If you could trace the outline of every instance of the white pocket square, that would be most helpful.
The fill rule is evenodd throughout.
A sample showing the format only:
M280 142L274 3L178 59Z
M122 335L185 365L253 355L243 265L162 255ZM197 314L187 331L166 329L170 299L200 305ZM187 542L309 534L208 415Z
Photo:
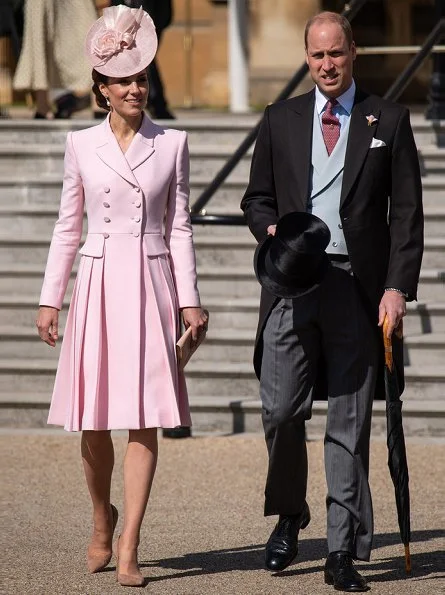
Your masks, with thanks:
M384 141L374 138L372 138L372 142L371 143L370 148L375 148L382 147L386 146L386 143Z

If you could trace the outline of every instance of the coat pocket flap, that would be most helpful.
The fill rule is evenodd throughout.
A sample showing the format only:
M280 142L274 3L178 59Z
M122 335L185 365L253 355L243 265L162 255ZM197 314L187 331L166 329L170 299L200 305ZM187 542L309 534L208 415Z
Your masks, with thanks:
M84 244L78 252L83 255L88 256L99 258L103 257L104 249L104 243L105 239L102 234L88 234Z
M144 243L146 248L146 252L148 256L153 256L163 254L167 254L168 250L163 236L160 234L149 234L145 233L143 237L144 237Z

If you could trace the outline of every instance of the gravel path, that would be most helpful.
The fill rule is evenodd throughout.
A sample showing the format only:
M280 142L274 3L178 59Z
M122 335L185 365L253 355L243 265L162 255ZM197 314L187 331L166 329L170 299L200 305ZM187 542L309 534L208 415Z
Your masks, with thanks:
M322 570L326 553L325 531L323 445L321 441L308 442L310 473L308 500L314 520L301 535L298 562L279 575L272 575L263 569L263 548L275 519L262 517L266 450L262 436L241 434L227 437L200 437L183 440L161 439L159 466L144 525L140 553L143 574L148 578L145 588L129 592L177 595L231 594L266 595L296 594L313 595L335 593L332 587L324 586ZM90 531L91 512L79 454L79 436L48 432L33 433L6 431L0 434L0 458L2 469L3 535L7 542L2 549L1 560L3 578L0 592L10 595L75 595L105 595L126 592L116 583L113 562L106 573L87 575L84 559ZM386 464L386 444L373 440L371 459L371 477L375 514L375 540L371 563L358 563L359 569L369 578L372 594L399 595L445 593L445 509L444 504L445 468L444 443L408 443L412 514L412 576L408 579L404 573L403 548L399 541L393 490ZM116 456L113 501L120 510L122 506L122 462L126 441L125 433L115 433Z

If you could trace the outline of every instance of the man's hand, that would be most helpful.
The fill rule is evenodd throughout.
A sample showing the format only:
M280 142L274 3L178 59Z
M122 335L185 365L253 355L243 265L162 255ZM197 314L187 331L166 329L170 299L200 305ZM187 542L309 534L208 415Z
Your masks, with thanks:
M36 324L40 338L50 346L55 347L58 336L58 325L59 311L55 308L47 306L41 306L38 311Z
M379 305L379 319L378 326L382 326L386 315L388 319L387 333L387 337L390 338L393 332L398 326L400 322L406 314L406 301L404 296L398 292L393 290L386 290L384 293Z

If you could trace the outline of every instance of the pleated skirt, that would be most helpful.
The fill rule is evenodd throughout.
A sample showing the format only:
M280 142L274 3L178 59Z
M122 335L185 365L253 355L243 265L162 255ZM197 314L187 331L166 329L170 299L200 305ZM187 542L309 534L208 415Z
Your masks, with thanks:
M143 242L127 234L112 234L105 242L103 258L82 255L68 314L48 420L49 424L62 425L67 431L125 429L138 429L154 427L168 428L191 425L184 374L178 371L175 346L179 331L179 315L175 289L168 254L148 256Z

